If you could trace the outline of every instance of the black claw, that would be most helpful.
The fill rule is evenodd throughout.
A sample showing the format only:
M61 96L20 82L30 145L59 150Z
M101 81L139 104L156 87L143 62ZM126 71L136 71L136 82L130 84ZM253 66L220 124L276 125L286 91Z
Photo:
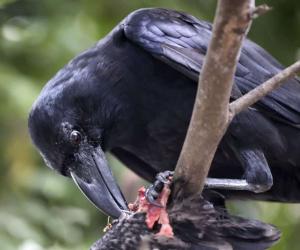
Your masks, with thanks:
M167 171L157 174L156 179L156 180L153 184L148 187L145 194L146 198L150 204L160 207L162 207L162 205L156 202L156 200L162 191L165 184L170 184L171 182L170 177L173 176L174 172L172 171Z
M164 171L166 172L162 172L158 174L157 173L156 180L157 180L165 184L169 184L170 183L170 179L169 178L173 176L174 172L175 171Z
M147 188L145 195L145 196L149 203L158 207L163 207L160 203L156 202L156 198L157 199L159 194L153 189L155 187L152 185L150 185L149 188Z
M158 174L156 178L158 182L159 180L161 183L168 184L170 182L168 178L166 176L162 175L159 174L159 176Z
M145 195L149 203L156 206L161 207L163 206L155 201L158 198L159 194L154 188L154 185L150 185L149 188L147 188Z

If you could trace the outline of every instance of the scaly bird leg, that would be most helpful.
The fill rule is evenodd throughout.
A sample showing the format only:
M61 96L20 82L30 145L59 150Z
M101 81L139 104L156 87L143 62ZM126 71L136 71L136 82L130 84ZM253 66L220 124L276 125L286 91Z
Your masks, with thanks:
M165 183L166 184L171 183L174 172L175 171L165 171L157 174L155 182L148 187L145 193L146 198L150 204L160 207L162 206L160 204L156 202L156 200L159 196L159 195L162 191Z
M211 178L207 178L205 184L205 188L208 189L216 189L231 190L250 191L256 193L264 192L265 190L258 184L253 184L246 181L248 180L242 179L229 179ZM157 174L155 182L147 188L145 195L147 199L152 205L157 205L155 206L161 207L162 206L158 203L156 201L163 188L165 183L170 183L173 175L175 171L167 171Z
M207 178L205 184L205 188L210 189L218 189L231 190L235 190L252 191L250 192L258 193L266 191L267 190L262 190L261 186L259 185L249 183L244 179L227 179L211 178Z

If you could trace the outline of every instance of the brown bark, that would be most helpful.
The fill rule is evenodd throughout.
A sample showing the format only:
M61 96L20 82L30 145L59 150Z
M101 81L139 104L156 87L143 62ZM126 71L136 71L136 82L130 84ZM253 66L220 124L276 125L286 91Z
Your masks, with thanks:
M128 250L145 243L141 249L150 249L154 247L166 247L170 249L192 249L194 244L203 249L214 246L214 249L222 249L231 245L243 248L243 240L247 240L247 248L260 249L265 249L279 239L279 232L271 226L256 221L239 218L229 215L222 208L219 212L217 207L210 206L198 195L202 190L213 158L218 145L234 115L251 105L300 71L300 61L294 64L237 100L229 104L229 100L233 82L235 70L243 40L251 23L251 19L267 11L267 6L254 8L254 0L219 0L218 7L214 23L213 34L204 65L201 72L192 118L183 148L175 170L175 190L174 194L175 200L168 208L171 223L175 231L175 238L157 237L154 231L150 231L145 225L144 215L139 213L133 214L117 223L108 233L93 246L92 250L109 249L116 249L114 243L118 249L121 243L130 244ZM217 235L207 240L205 236L205 229L208 235L213 235L213 232L219 232ZM239 237L239 232L243 232L242 240L232 241L233 237ZM194 240L199 237L196 242L190 242L190 235ZM212 223L211 228L207 227L207 223ZM207 211L213 212L207 217ZM186 233L188 229L192 229L191 233ZM144 233L140 238L141 228ZM232 235L227 234L232 231Z
M252 19L270 10L269 6L263 5L256 7L253 0L219 0L213 27L213 32L212 37L198 83L198 90L191 120L186 138L176 167L174 176L175 184L174 190L175 194L179 189L183 188L186 194L191 194L200 193L204 186L207 175L218 145L232 119L236 114L250 106L276 88L280 86L287 80L295 76L300 70L300 61L295 63L256 88L230 104L229 102L236 66L243 41L249 29Z
M300 72L300 61L297 61L297 62L293 64L279 73L246 94L230 104L229 106L231 119L237 114L253 104L258 101L263 97L265 96L273 90L279 87L285 82L289 79L290 79L296 76L296 74Z
M175 171L175 192L182 187L187 194L194 194L202 191L211 163L218 145L227 128L229 117L229 100L233 82L234 75L243 40L247 32L251 22L252 12L254 9L253 0L219 0L217 10L215 17L212 37L201 73L199 80L197 94L192 116L188 131ZM184 183L183 187L176 184L176 180L180 180L181 185Z

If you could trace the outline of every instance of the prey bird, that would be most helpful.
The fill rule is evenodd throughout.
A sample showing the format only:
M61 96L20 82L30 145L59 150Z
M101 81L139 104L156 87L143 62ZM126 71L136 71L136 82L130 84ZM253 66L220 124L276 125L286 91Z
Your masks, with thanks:
M136 249L184 250L222 250L226 249L239 250L264 250L269 248L279 240L281 235L278 229L271 225L256 220L235 216L230 214L225 210L214 206L214 198L212 204L199 196L192 198L188 198L183 202L174 203L168 207L168 213L173 229L174 235L170 238L157 236L158 228L149 229L145 223L146 217L145 213L137 213L126 217L126 219L115 220L110 229L103 237L93 244L90 250L115 250L120 248L129 250ZM218 199L223 199L219 196Z
M185 13L158 8L136 10L118 24L109 34L92 47L74 58L48 82L33 105L29 118L29 129L32 140L48 166L63 175L71 177L87 197L100 209L113 217L118 217L127 207L126 202L105 159L104 152L109 151L137 174L149 181L153 181L157 173L174 169L182 147L189 123L195 99L198 79L212 33L212 25ZM224 190L219 191L227 198L244 198L291 202L300 202L300 156L299 152L300 132L300 82L298 78L293 78L235 117L229 127L218 148L209 173L209 177L218 178ZM237 66L231 100L233 101L281 71L283 67L266 51L250 40L245 40ZM207 184L207 188L217 188L208 177ZM247 186L238 185L243 179Z

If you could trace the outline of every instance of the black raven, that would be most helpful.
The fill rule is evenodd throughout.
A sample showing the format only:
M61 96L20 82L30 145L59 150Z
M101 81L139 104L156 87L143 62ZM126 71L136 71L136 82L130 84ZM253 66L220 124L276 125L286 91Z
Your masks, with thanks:
M48 166L67 176L71 176L88 198L106 213L116 217L126 208L126 204L107 164L103 151L109 151L135 172L151 182L158 172L174 169L185 137L192 111L197 85L197 81L212 32L211 24L184 13L168 9L152 8L138 10L130 14L105 37L94 46L73 59L48 82L33 106L29 118L29 128L32 139ZM300 202L300 155L299 151L300 133L300 81L295 77L240 114L233 120L216 153L209 176L217 178L245 179L254 192L230 190L221 191L229 198L237 197L292 202ZM234 88L230 100L234 100L284 69L271 55L250 40L245 40L236 71ZM272 187L268 192L258 193Z

